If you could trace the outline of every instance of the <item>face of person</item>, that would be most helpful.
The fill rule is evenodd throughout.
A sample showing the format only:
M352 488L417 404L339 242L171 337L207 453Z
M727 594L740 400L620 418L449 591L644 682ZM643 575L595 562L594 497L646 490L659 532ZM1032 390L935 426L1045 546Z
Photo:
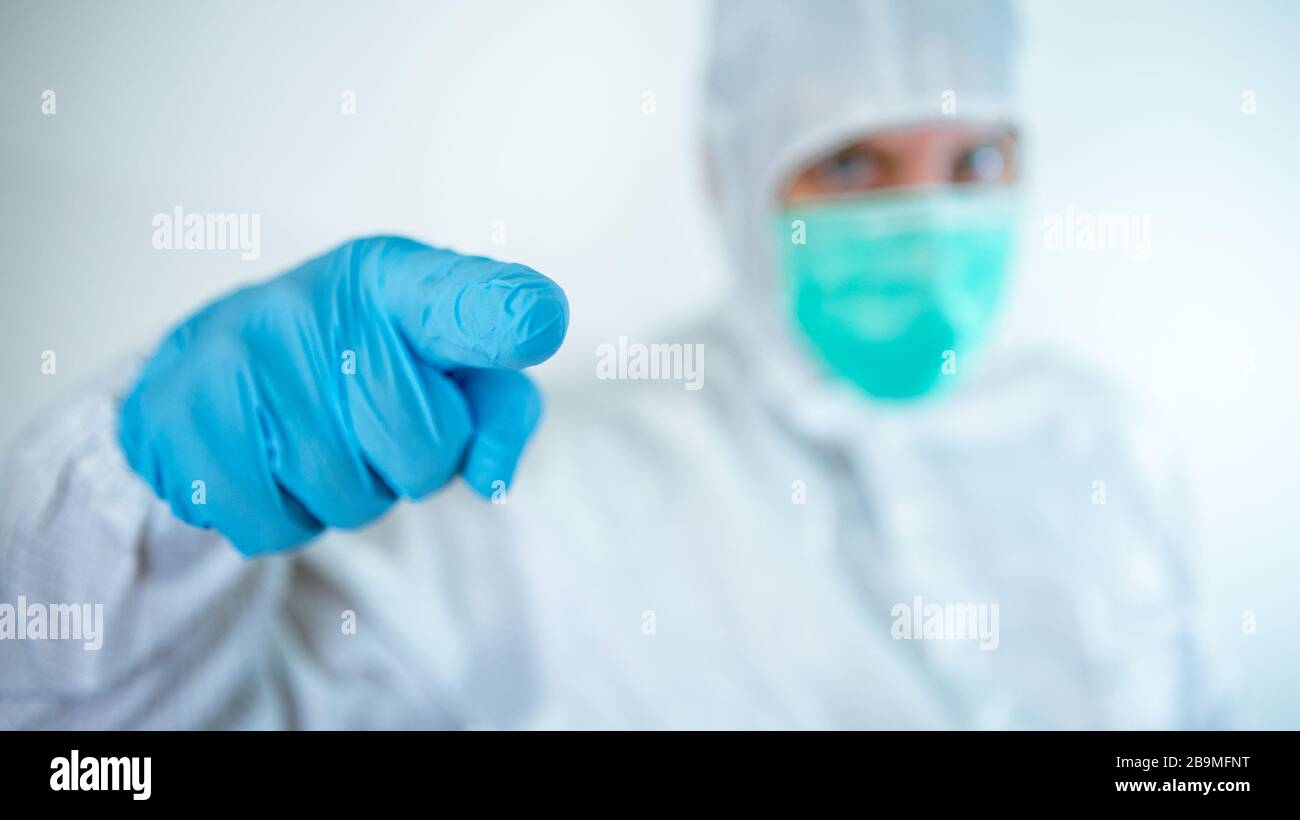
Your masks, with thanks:
M1016 180L1017 172L1017 137L1011 129L967 124L926 124L877 132L809 163L796 173L780 194L785 205L796 205L860 194L912 187L960 185L973 183L1008 184Z
M1016 197L1011 185L1017 175L1014 131L961 124L930 124L876 132L804 164L780 193L784 204L774 226L789 309L809 348L829 372L878 400L905 401L941 392L956 380L958 356L964 362L982 349L1003 301L1017 217Z

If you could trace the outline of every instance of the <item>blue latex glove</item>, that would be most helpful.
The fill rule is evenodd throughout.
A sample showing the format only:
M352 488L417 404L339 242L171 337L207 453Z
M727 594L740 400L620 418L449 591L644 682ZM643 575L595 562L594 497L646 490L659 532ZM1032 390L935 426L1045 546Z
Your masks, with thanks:
M484 498L508 485L524 445L540 418L541 395L520 369L548 359L562 343L568 324L568 302L557 284L529 268L432 248L406 239L385 237L353 241L265 284L242 289L202 309L175 329L163 342L121 407L120 440L128 461L182 521L218 529L246 556L283 550L305 542L327 527L358 527L382 515L398 497L419 498L445 485L458 473Z

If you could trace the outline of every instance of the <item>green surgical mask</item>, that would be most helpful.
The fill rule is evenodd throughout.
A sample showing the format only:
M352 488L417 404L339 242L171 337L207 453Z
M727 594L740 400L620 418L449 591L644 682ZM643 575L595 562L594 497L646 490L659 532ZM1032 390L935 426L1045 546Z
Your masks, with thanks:
M867 195L852 199L786 208L777 221L788 305L798 326L829 369L875 398L909 399L935 392L956 375L959 357L963 363L985 340L1003 297L1017 208L1013 189L970 187L915 193Z

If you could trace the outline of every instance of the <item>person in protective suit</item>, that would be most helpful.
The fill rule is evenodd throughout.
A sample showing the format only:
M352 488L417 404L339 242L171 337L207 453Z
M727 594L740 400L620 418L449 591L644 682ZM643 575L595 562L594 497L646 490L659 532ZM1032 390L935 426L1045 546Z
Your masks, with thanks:
M1185 506L1173 462L1121 396L1082 369L1039 355L1017 356L989 343L1014 253L1018 181L1013 19L1005 3L729 0L716 4L704 112L713 193L736 273L733 296L716 316L671 338L702 349L707 365L695 390L675 381L592 381L583 392L547 396L547 421L533 438L543 404L524 371L562 344L570 309L560 285L533 270L388 236L352 241L271 281L233 293L185 320L123 379L111 378L57 409L7 456L0 535L4 599L103 603L103 648L62 641L0 641L0 723L12 727L1145 728L1205 725L1216 719L1193 624Z

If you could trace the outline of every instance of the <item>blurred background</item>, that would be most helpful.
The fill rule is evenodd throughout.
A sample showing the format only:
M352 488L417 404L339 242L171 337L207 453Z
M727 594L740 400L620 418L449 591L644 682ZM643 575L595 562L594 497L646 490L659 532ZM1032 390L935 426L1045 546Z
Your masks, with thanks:
M0 180L0 245L6 253L0 273L0 441L8 442L47 405L152 341L183 314L241 282L262 279L353 236L387 231L530 264L562 283L571 298L570 342L537 375L553 388L592 377L595 346L623 334L647 338L726 299L729 277L702 180L698 84L707 7L691 0L556 2L57 2L6 2L0 9ZM1207 623L1235 662L1237 724L1260 728L1300 728L1300 502L1300 397L1289 356L1300 350L1300 268L1294 222L1300 155L1289 142L1300 130L1300 4L1290 1L1093 0L1022 3L1027 205L1016 299L1004 325L1004 344L1053 348L1096 365L1153 406L1185 449L1195 493ZM261 257L242 262L237 251L155 251L151 219L179 205L188 212L260 214ZM1059 249L1045 235L1047 221L1072 214L1137 214L1150 220L1150 251ZM42 375L42 352L57 353L57 373ZM42 113L45 91L54 91L55 112ZM1247 612L1257 618L1255 635L1242 631Z

